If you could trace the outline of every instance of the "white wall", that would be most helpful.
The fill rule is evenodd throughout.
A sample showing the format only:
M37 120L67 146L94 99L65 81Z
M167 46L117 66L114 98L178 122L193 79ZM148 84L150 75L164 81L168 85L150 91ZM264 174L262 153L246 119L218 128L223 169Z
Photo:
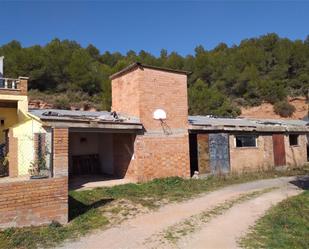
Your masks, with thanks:
M101 169L104 173L112 175L114 174L113 159L113 134L105 134L101 133L100 135L99 144L99 151L101 163Z
M113 134L101 133L91 132L77 133L71 132L69 142L70 166L70 170L72 166L72 156L80 155L99 154L101 165L101 172L107 174L113 174L113 143L112 145L113 138Z
M96 133L89 133L91 132L85 133L76 133L72 132L74 133L70 133L70 154L74 156L75 155L81 155L98 154L98 134ZM81 141L84 137L85 141L83 142Z

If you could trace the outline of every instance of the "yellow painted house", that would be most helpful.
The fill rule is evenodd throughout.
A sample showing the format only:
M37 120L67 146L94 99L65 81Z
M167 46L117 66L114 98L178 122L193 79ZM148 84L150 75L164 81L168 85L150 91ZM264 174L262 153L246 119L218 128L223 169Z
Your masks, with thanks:
M4 78L3 75L2 66L3 58L0 57L0 175L6 174L13 177L27 175L29 174L29 169L35 158L35 134L44 134L46 133L42 122L37 118L29 113L28 112L28 103L27 90L28 78L24 77L19 77L18 79Z

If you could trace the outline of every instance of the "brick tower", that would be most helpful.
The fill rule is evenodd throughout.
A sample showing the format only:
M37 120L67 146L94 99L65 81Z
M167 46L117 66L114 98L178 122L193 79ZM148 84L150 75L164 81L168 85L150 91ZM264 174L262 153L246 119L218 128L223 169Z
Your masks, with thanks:
M139 118L144 127L144 133L136 136L134 143L134 155L130 164L128 171L130 177L140 181L151 180L149 179L172 176L189 177L190 173L188 127L187 72L183 71L160 68L136 63L111 76L112 82L112 110L118 112L127 114Z

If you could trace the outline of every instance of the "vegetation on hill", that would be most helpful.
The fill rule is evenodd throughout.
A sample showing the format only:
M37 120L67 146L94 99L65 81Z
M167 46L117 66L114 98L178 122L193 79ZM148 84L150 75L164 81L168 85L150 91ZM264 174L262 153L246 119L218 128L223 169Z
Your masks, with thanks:
M33 96L38 92L60 96L57 101L59 106L66 107L71 102L79 102L71 96L79 97L79 92L83 92L83 101L88 102L107 110L111 107L111 89L109 76L136 61L151 65L187 70L193 72L189 79L189 101L191 114L210 114L222 116L234 116L240 113L238 106L254 106L266 101L277 105L276 111L285 115L293 113L292 107L285 113L286 100L287 96L307 96L309 85L309 39L292 41L272 33L256 38L242 40L240 44L229 47L223 43L211 50L207 50L202 46L196 47L193 55L182 56L175 52L168 53L164 48L158 58L143 50L138 53L130 51L125 55L118 52L111 53L107 51L102 53L93 45L84 48L74 41L54 39L43 47L38 45L25 48L16 40L0 47L0 55L5 55L5 76L10 77L16 77L21 75L30 77L29 88L35 90Z

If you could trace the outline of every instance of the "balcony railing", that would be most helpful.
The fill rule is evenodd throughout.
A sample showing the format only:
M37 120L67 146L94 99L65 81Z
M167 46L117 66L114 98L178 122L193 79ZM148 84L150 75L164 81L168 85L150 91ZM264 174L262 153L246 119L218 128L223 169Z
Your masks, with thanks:
M20 81L19 79L5 78L0 78L0 90L20 90Z

